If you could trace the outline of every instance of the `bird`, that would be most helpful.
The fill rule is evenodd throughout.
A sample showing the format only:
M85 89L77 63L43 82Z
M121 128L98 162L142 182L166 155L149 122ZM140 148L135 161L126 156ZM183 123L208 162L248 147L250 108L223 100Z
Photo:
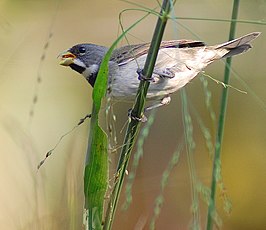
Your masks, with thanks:
M188 39L163 41L161 42L153 72L150 80L150 85L147 94L147 100L154 103L145 109L148 110L169 104L171 100L171 94L177 91L188 83L207 67L208 65L217 60L234 56L248 51L251 47L250 42L257 38L262 33L258 32L253 32L232 40L217 45L207 46L203 41L189 40ZM147 56L150 45L149 43L122 46L114 50L109 61L109 68L107 93L113 100L120 101L130 102L134 101L138 89L139 83L141 79L147 79L141 75ZM92 87L94 86L101 63L109 47L87 43L75 45L59 54L60 61L60 65L69 67L83 76Z

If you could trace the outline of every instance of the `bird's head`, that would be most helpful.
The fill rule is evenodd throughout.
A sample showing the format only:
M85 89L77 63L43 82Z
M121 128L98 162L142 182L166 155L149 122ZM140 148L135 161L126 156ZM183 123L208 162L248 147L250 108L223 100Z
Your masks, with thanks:
M107 47L100 46L92 44L78 44L67 50L59 54L58 58L60 58L60 65L67 66L68 66L79 73L83 75L92 86L94 85L97 74L102 60L108 49Z

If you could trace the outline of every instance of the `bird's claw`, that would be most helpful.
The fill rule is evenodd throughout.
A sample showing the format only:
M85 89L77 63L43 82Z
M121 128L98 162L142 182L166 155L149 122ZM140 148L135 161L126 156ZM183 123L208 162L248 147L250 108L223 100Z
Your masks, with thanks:
M162 78L168 78L170 79L175 77L175 72L169 68L164 68L166 69L160 69L154 70L154 73L158 75Z
M151 81L153 80L152 76L151 78L147 78L147 77L143 75L143 69L139 68L137 69L138 79L141 80L147 81Z
M143 114L142 113L141 117L138 117L134 115L132 115L132 109L129 109L128 112L128 117L133 120L144 123L145 122L147 121L147 117Z
M170 69L171 68L167 68L163 71L163 75L162 76L167 78L171 78L170 79L175 77L175 72Z

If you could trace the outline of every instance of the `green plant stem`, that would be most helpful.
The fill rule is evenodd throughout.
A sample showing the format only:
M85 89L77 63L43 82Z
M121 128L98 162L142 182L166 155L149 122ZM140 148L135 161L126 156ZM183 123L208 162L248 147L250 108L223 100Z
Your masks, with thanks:
M110 230L111 228L118 202L119 196L121 191L124 178L125 174L132 150L134 144L140 127L140 122L136 120L130 119L124 141L123 147L121 151L120 158L116 172L114 186L111 194L109 203L107 209L104 227L105 230ZM144 67L142 74L147 78L151 78L154 67L159 49L162 38L169 14L171 10L172 2L171 0L164 0L162 6L160 14L156 26L153 36L151 44ZM147 81L141 80L139 86L137 94L134 105L132 111L132 116L141 117L143 114L146 97L150 83Z
M211 187L211 192L209 204L208 209L207 220L207 224L206 229L209 230L213 229L215 208L215 201L216 189L220 171L221 163L220 165L221 159L221 150L222 142L224 131L225 118L226 114L228 95L228 88L223 88L221 100L220 112L219 117L218 129L216 138L214 158L213 161L213 167ZM236 21L238 14L239 4L240 0L234 0L233 6L232 17L232 21L230 27L229 40L232 40L234 38L236 29ZM232 59L231 57L226 59L226 63L224 75L224 83L227 85L229 82L230 75L231 69L231 63Z
M240 23L246 24L261 25L266 25L266 24L265 20L248 20L232 19L226 19L210 18L205 18L189 17L172 17L172 19L184 20L201 21L208 21L213 23L214 22L221 22Z

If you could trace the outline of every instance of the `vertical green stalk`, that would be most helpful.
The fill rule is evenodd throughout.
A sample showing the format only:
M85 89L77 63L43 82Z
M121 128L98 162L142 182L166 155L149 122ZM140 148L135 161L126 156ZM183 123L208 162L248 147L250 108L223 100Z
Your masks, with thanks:
M121 151L120 158L116 172L114 186L111 194L109 203L107 209L104 227L105 230L110 230L113 222L115 212L117 207L119 196L121 191L126 170L129 161L133 146L135 142L140 126L140 122L136 120L131 119L128 125L126 135L124 141L123 147ZM154 67L159 49L162 38L169 14L171 10L172 2L171 0L164 0L161 9L160 16L157 21L151 44L144 67L142 74L147 78L151 78ZM149 86L149 81L141 80L139 86L137 94L134 105L132 111L132 116L139 117L143 116L144 107Z
M209 230L213 229L215 209L215 199L217 183L218 182L220 177L221 161L221 148L224 130L224 126L227 106L228 94L228 88L226 87L227 88L223 88L221 100L220 112L219 117L218 129L216 138L214 158L213 161L213 167L211 187L211 193L209 203L207 218L207 224L206 229ZM231 19L232 19L230 27L229 40L231 40L234 38L236 29L236 21L238 14L239 4L240 0L234 0L233 7L232 15ZM228 85L230 76L231 68L231 64L232 58L230 57L226 59L226 63L224 75L224 82L227 86Z

